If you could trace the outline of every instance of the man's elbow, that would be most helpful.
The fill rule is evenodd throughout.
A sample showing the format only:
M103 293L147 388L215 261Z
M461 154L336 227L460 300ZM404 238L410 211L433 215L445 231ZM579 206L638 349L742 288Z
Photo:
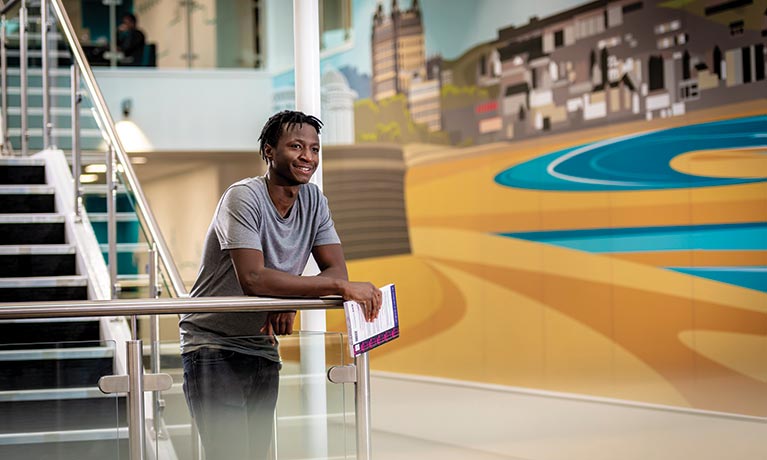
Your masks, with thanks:
M267 276L262 272L254 272L250 271L245 276L240 278L240 285L245 295L252 296L262 296L269 295L268 283Z

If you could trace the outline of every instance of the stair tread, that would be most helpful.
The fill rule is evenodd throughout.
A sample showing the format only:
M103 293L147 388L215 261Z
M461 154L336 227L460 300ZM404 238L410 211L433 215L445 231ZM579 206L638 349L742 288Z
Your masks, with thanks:
M0 166L45 166L45 160L35 158L23 157L2 157L0 160Z
M54 187L49 185L35 184L24 185L12 184L0 184L0 195L22 195L43 194L50 195L55 193Z
M147 252L149 249L149 244L144 242L142 243L117 243L116 246L117 252ZM108 252L109 244L100 244L99 247L102 252ZM0 254L2 254L1 250Z
M50 389L20 390L0 391L0 402L11 401L41 401L54 400L77 399L106 398L115 397L112 395L103 393L94 385L89 387L60 388Z
M90 347L56 348L32 349L22 349L0 350L0 362L14 361L62 360L69 359L108 358L114 357L114 349L104 346L92 346Z
M75 246L71 244L18 244L16 245L0 245L0 255L38 255L61 254L74 254L76 251Z
M82 275L73 275L71 276L42 276L36 277L0 278L0 288L12 288L35 287L62 287L87 286L87 277Z
M65 216L61 214L51 213L20 213L18 214L0 214L0 224L31 223L65 223Z
M116 221L121 222L129 222L138 221L138 217L135 212L115 212ZM89 220L92 222L106 222L108 218L108 214L104 212L88 212Z
M82 441L124 439L128 439L128 427L115 427L106 428L90 429L59 431L54 431L23 433L8 433L0 434L0 445L52 443Z

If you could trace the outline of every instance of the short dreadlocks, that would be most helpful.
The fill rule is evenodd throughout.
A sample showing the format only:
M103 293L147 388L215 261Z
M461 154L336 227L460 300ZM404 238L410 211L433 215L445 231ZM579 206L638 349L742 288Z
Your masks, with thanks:
M320 134L320 130L323 125L322 121L314 116L298 111L292 111L286 110L278 113L269 118L264 126L258 139L260 143L260 152L263 159L267 161L265 150L266 145L276 146L282 133L297 124L300 128L302 124L307 123L316 129L317 133Z

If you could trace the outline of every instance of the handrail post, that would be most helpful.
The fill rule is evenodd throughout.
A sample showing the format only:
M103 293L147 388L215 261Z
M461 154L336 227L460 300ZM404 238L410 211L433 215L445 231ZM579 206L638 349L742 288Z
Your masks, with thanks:
M369 357L367 352L360 355L355 358L356 377L355 388L356 426L357 454L357 460L372 460L371 431L370 392Z
M81 162L80 139L80 106L82 99L79 90L79 72L76 65L72 65L70 74L71 86L71 117L72 139L71 145L72 151L72 172L74 180L74 201L75 217L76 221L81 221L81 189L80 178Z
M142 355L142 340L131 340L126 342L127 358L127 368L129 385L128 396L128 416L129 434L130 460L144 460L145 438L143 423L145 415L144 412L144 389Z
M50 148L52 144L51 140L52 130L50 102L49 65L48 35L49 27L49 17L48 0L41 0L40 6L41 28L41 50L42 92L43 126L43 145L44 149Z
M150 315L150 365L152 374L159 374L161 369L161 360L159 343L160 339L160 332L159 319L158 315ZM152 391L153 423L153 435L155 439L163 439L167 437L163 430L161 421L165 404L160 391ZM149 275L149 297L153 299L157 299L160 293L158 287L158 254L155 243L152 243L149 253L148 273Z
M175 264L169 248L161 233L131 165L130 160L121 143L103 95L99 88L81 45L78 40L76 32L68 16L61 0L49 0L52 10L73 53L73 57L81 73L81 78L84 85L91 97L96 115L96 120L109 144L116 150L116 155L124 169L126 186L135 196L139 217L144 220L146 230L152 236L151 240L157 242L159 257L163 264L165 272L168 276L169 286L172 293L182 296L187 295L187 290Z
M26 7L27 0L21 0L21 6L19 12L20 55L20 98L21 120L21 152L22 156L28 156L28 120L27 116L28 112L27 87L27 30L28 24L27 5Z
M6 47L7 37L7 25L6 16L4 13L0 19L0 95L2 107L2 138L2 145L0 154L5 155L9 155L12 149L10 147L10 138L8 134L8 118L9 114L8 105L7 57L7 51Z
M114 147L110 145L107 152L106 164L107 168L106 178L107 180L107 226L108 248L108 264L112 299L117 299L119 292L119 286L117 280L117 262L116 240L117 236L116 223L116 194L117 188Z

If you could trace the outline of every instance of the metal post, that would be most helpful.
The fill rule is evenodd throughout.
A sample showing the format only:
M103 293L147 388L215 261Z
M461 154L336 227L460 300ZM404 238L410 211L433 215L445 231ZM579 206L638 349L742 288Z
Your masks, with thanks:
M355 392L356 420L357 460L372 460L371 431L370 392L369 358L368 353L364 353L355 358L356 375Z
M82 99L79 90L79 72L76 64L71 66L70 74L71 86L71 117L72 139L72 172L74 180L74 201L75 217L76 221L81 221L81 187L80 180L81 162L80 139L80 106Z
M3 14L1 18L0 25L0 78L1 84L0 95L2 107L2 135L2 149L0 154L9 155L11 151L10 144L10 139L8 133L8 118L9 114L7 92L8 94L7 69L7 56L6 43L7 25L6 16Z
M110 144L107 154L106 162L107 170L106 176L107 182L107 215L108 219L107 223L108 243L108 264L110 279L112 299L118 298L119 288L117 280L117 262L116 239L117 235L116 226L116 197L117 187L114 149Z
M28 123L27 114L28 110L27 89L27 36L28 18L27 13L26 0L22 0L21 6L19 12L20 55L20 98L21 120L21 150L22 156L28 156Z
M127 358L127 367L129 386L128 397L128 414L129 434L130 460L144 460L145 437L143 424L144 420L144 397L143 393L144 389L142 355L142 340L131 340L126 342Z
M193 53L193 40L192 17L193 10L195 6L195 0L185 0L181 3L184 3L186 7L186 22L187 26L186 47L186 53L185 57L187 61L187 67L191 69L193 66L193 61L195 57Z
M152 374L159 374L161 366L159 340L160 342L160 334L159 319L158 315L150 315L150 365ZM155 299L159 297L158 282L158 252L156 248L156 244L152 243L149 253L148 273L149 277L149 297ZM156 440L163 436L161 421L164 405L160 391L152 391L153 423L153 433Z
M49 28L49 15L48 0L41 0L40 8L41 22L41 51L42 57L41 61L42 69L42 92L43 126L43 146L45 150L52 146L51 139L52 130L50 104L49 66L48 34Z
M110 32L110 67L117 67L118 57L117 43L116 6L116 1L112 0L109 3L109 10Z

